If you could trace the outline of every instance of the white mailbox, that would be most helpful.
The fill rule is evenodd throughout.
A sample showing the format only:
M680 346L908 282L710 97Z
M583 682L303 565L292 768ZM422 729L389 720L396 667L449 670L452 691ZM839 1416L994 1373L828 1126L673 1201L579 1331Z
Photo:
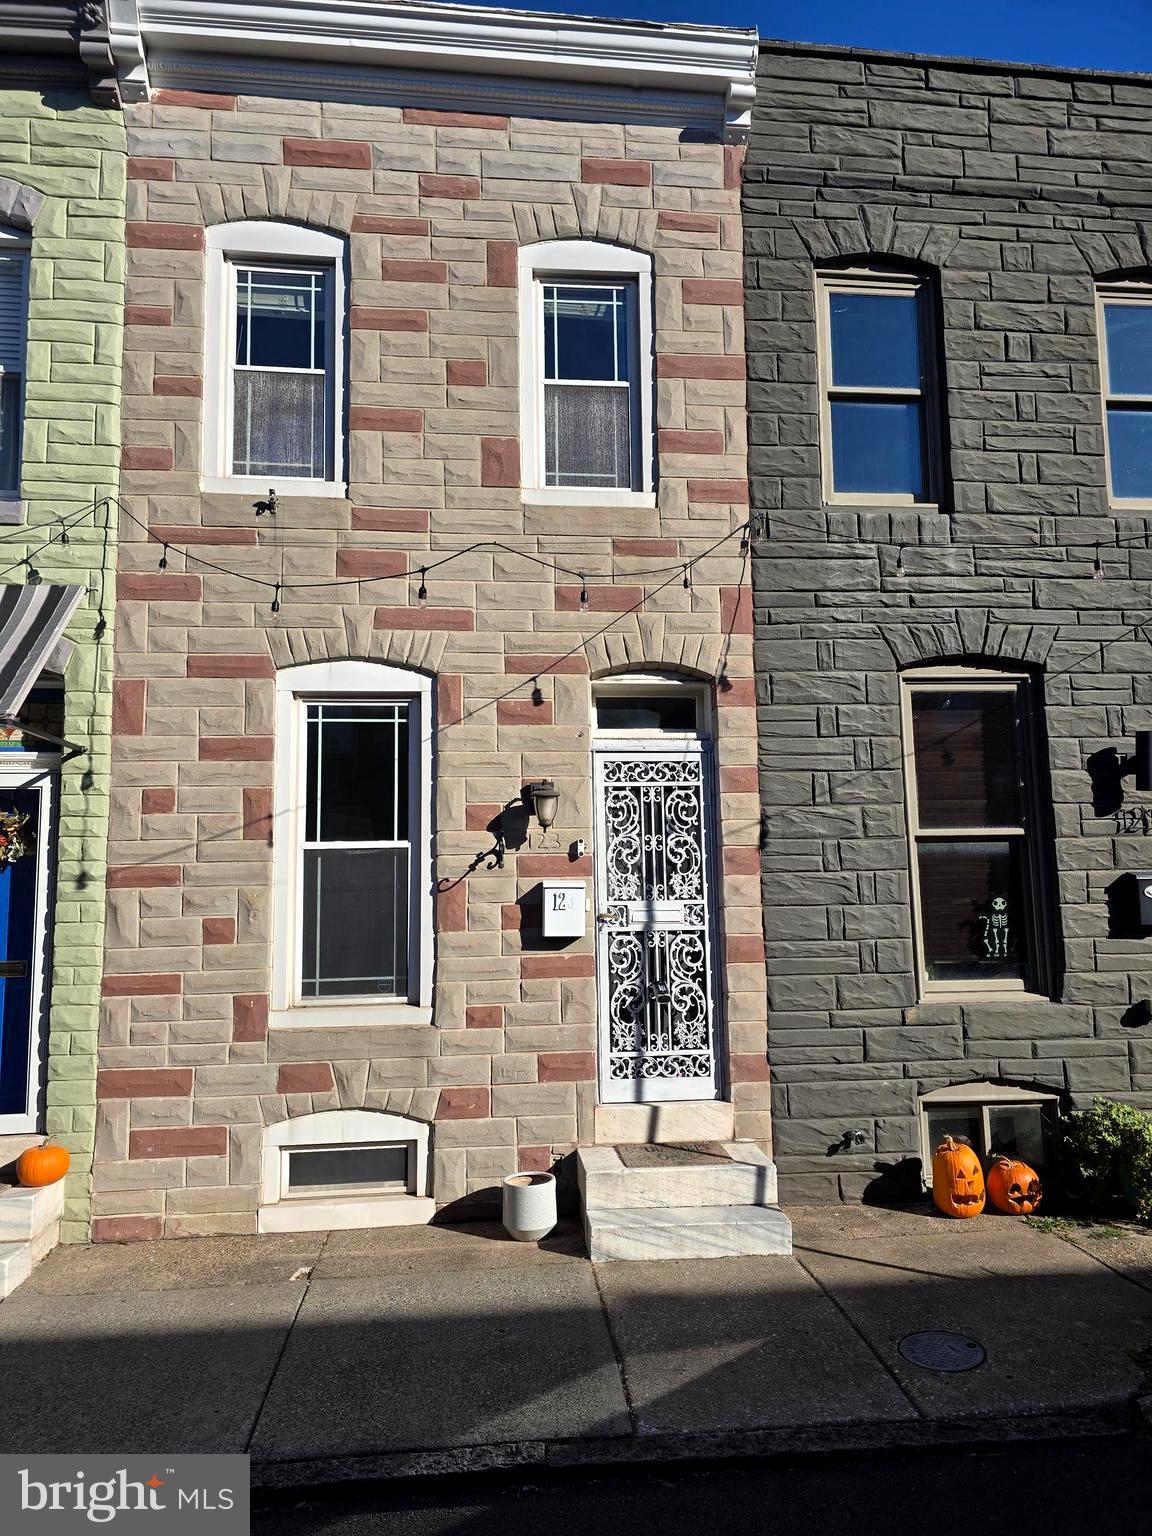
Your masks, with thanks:
M542 881L542 899L543 909L542 932L545 938L582 937L586 931L586 883L581 880L546 880Z

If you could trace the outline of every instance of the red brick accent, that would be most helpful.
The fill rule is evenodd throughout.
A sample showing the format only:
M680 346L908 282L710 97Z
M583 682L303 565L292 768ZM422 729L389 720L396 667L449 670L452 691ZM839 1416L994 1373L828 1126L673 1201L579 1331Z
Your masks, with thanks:
M437 679L437 724L442 727L459 723L463 717L463 678L461 674L440 674Z
M680 553L679 540L670 538L613 537L613 553L620 556L651 558L677 558Z
M720 229L719 216L710 214L693 214L667 211L658 214L658 228L669 231L718 234Z
M195 375L155 375L153 379L153 395L192 398L201 398L203 391L201 378Z
M282 141L283 164L288 165L316 167L371 170L372 166L372 155L371 144L365 141L348 141L285 137Z
M160 445L124 444L121 450L121 467L125 470L141 470L170 471L173 467L174 456L172 447Z
M159 88L150 93L152 105L169 105L213 110L232 111L236 110L236 99L234 95L203 92L170 88Z
M202 944L206 946L221 945L230 946L236 944L237 928L236 919L232 917L218 916L202 918Z
M427 511L368 507L353 507L351 515L351 529L362 531L413 532L427 532L429 527L429 515Z
M478 178L458 175L423 173L419 175L419 192L422 197L433 199L478 199L480 195L480 182Z
M259 542L255 528L212 527L167 525L154 525L149 530L150 538L153 542L175 544L196 544L218 546L255 546Z
M461 882L436 893L436 927L438 932L465 932L467 928L467 882Z
M449 386L462 387L485 387L488 380L487 362L482 359L449 359L446 364L446 381Z
M334 1089L332 1068L328 1062L310 1063L284 1063L280 1065L277 1078L277 1092L281 1094L312 1093L327 1093Z
M430 223L428 219L409 217L394 217L360 214L353 217L351 228L353 233L376 233L398 235L409 235L427 237L430 232Z
M143 735L145 728L145 713L146 681L142 679L120 679L113 684L111 727L115 735Z
M337 551L336 573L338 577L370 579L399 577L407 575L407 556L401 552L352 548L346 548Z
M481 484L486 487L518 487L520 482L519 444L517 438L481 437Z
M239 654L207 653L197 653L186 656L186 675L191 678L224 678L269 679L274 678L276 669L270 656L266 654L248 653Z
M91 1239L93 1243L146 1241L161 1238L163 1225L161 1216L139 1216L94 1217L91 1224Z
M124 311L125 325L154 326L171 326L174 321L171 306L135 304L127 304Z
M121 572L117 579L117 596L122 600L186 602L199 601L202 594L202 584L200 576L173 573Z
M273 834L273 794L271 788L257 787L245 787L243 791L243 839L248 840L257 840L271 843Z
M522 1146L517 1149L516 1163L518 1172L550 1172L554 1161L551 1148L547 1146Z
M661 429L658 434L659 448L661 452L673 454L678 453L708 455L722 454L725 450L725 439L722 431Z
M167 158L129 156L127 162L127 177L131 180L162 181L173 181L175 177L175 160Z
M186 1097L192 1094L194 1074L192 1067L166 1067L162 1068L106 1069L98 1071L97 1096L99 1100L162 1097Z
M125 866L109 866L107 873L107 885L109 889L142 889L179 887L182 883L183 866L174 864L161 864L153 865L140 864Z
M747 480L707 479L689 479L687 483L688 502L729 505L749 505L749 489Z
M501 815L503 808L499 803L475 803L466 806L466 830L473 831L487 831L493 822Z
M384 433L409 434L421 434L424 427L424 414L422 410L381 407L360 406L349 409L349 426L351 430L366 430Z
M518 281L518 246L514 241L488 240L486 266L488 287L516 288Z
M500 700L497 704L496 723L507 725L551 725L553 721L553 710L551 701L545 701L538 705L528 700Z
M504 1010L502 1005L468 1005L465 1011L465 1028L496 1029L503 1028L504 1022Z
M595 957L590 954L555 953L551 954L525 954L521 956L521 979L579 978L595 976Z
M453 111L445 111L405 107L402 112L403 123L432 126L458 127L472 129L502 131L507 130L510 120L505 116Z
M753 679L724 679L716 690L716 699L718 707L755 707L757 702L755 683Z
M750 1053L748 1054L734 1054L729 1057L731 1082L769 1082L769 1068L766 1055L762 1053Z
M652 182L652 165L650 161L583 157L581 161L581 180L585 183L607 184L648 187Z
M538 1081L542 1083L549 1082L578 1082L592 1080L596 1075L596 1064L595 1053L590 1051L540 1053L537 1058Z
M126 245L131 248L199 251L204 249L205 240L203 228L185 223L128 221L126 225Z
M232 1037L235 1042L257 1042L266 1039L268 1026L269 1002L266 994L235 994L232 1000L232 1014L233 1018Z
M723 849L723 868L726 875L758 875L761 869L761 856L757 847L731 846Z
M102 982L102 996L111 997L178 995L182 992L182 977L178 973L159 974L105 975Z
M657 375L661 378L708 379L721 380L742 380L745 376L745 358L741 355L677 354L666 353L657 355Z
M743 285L739 279L707 279L685 278L682 283L682 297L684 303L699 305L743 305Z
M640 605L644 597L644 588L637 586L618 586L589 584L587 588L588 598L588 612L625 612ZM573 612L580 610L580 587L556 585L555 590L555 606L558 611Z
M448 281L448 262L433 260L397 259L384 258L381 264L381 280L385 282L444 284Z
M428 314L425 310L410 308L388 308L352 307L349 324L353 330L393 331L426 333L429 328Z
M274 739L269 736L206 736L199 739L199 760L204 761L228 761L243 762L272 761L274 754Z
M133 1160L172 1157L226 1156L228 1147L228 1127L220 1126L156 1127L129 1131L129 1158Z
M765 947L763 938L756 934L728 934L725 938L725 958L729 964L746 964L763 965L765 961Z
M520 931L523 925L523 910L518 902L501 904L501 927L503 931L516 932Z
M724 634L737 634L752 635L753 629L752 592L747 586L722 586L720 590L720 603L721 629Z
M469 632L475 630L475 614L471 609L448 608L404 608L376 607L373 628L384 630L447 630L457 632Z
M589 669L586 657L581 653L565 656L523 653L510 653L505 655L505 673L512 675L537 676L545 674L564 675L588 675Z
M720 790L726 793L758 793L759 787L758 768L754 765L726 765L719 768Z
M724 149L724 167L723 184L725 189L734 190L741 188L742 176L742 170L745 153L745 145L726 145Z
M516 872L520 878L570 876L574 877L593 874L593 862L590 854L572 861L566 854L523 853L517 856Z
M441 1089L435 1115L435 1120L479 1118L487 1118L491 1111L491 1093L489 1087L452 1087Z
M176 788L166 787L145 787L141 793L141 813L146 816L168 814L175 812L177 800Z

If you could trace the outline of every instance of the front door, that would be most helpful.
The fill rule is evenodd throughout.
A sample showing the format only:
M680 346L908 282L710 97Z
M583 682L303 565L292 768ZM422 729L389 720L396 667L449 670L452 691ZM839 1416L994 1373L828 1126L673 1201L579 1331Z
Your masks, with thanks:
M718 1098L716 994L711 948L713 885L711 862L711 755L705 740L664 747L614 745L594 754L598 829L596 861L600 1101L647 1103Z
M44 1025L47 994L47 926L53 802L55 776L48 770L21 771L6 765L0 767L0 1133L40 1130L38 1122L46 1033Z

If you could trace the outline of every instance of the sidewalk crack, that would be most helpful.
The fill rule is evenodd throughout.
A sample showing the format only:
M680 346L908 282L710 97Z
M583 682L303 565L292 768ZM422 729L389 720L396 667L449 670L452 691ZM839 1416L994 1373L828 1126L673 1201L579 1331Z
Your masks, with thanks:
M633 1436L639 1435L639 1421L625 1366L623 1351L614 1326L605 1295L601 1286L597 1264L590 1265L607 1332L616 1363Z
M249 1454L274 1383L278 1376L288 1344L293 1333L305 1300L328 1243L331 1233L325 1232L318 1252L308 1271L301 1294L268 1377L263 1393L244 1446L244 1453Z

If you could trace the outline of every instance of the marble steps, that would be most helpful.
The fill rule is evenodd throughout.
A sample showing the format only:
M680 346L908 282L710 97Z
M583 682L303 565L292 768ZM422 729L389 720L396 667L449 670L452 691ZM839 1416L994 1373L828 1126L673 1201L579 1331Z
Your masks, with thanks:
M0 1299L9 1295L31 1274L32 1268L58 1243L64 1195L63 1180L52 1185L35 1189L8 1187L0 1189Z
M740 1257L758 1255L787 1255L792 1252L791 1225L786 1215L776 1206L733 1205L700 1207L585 1208L585 1227L590 1257L594 1261Z

